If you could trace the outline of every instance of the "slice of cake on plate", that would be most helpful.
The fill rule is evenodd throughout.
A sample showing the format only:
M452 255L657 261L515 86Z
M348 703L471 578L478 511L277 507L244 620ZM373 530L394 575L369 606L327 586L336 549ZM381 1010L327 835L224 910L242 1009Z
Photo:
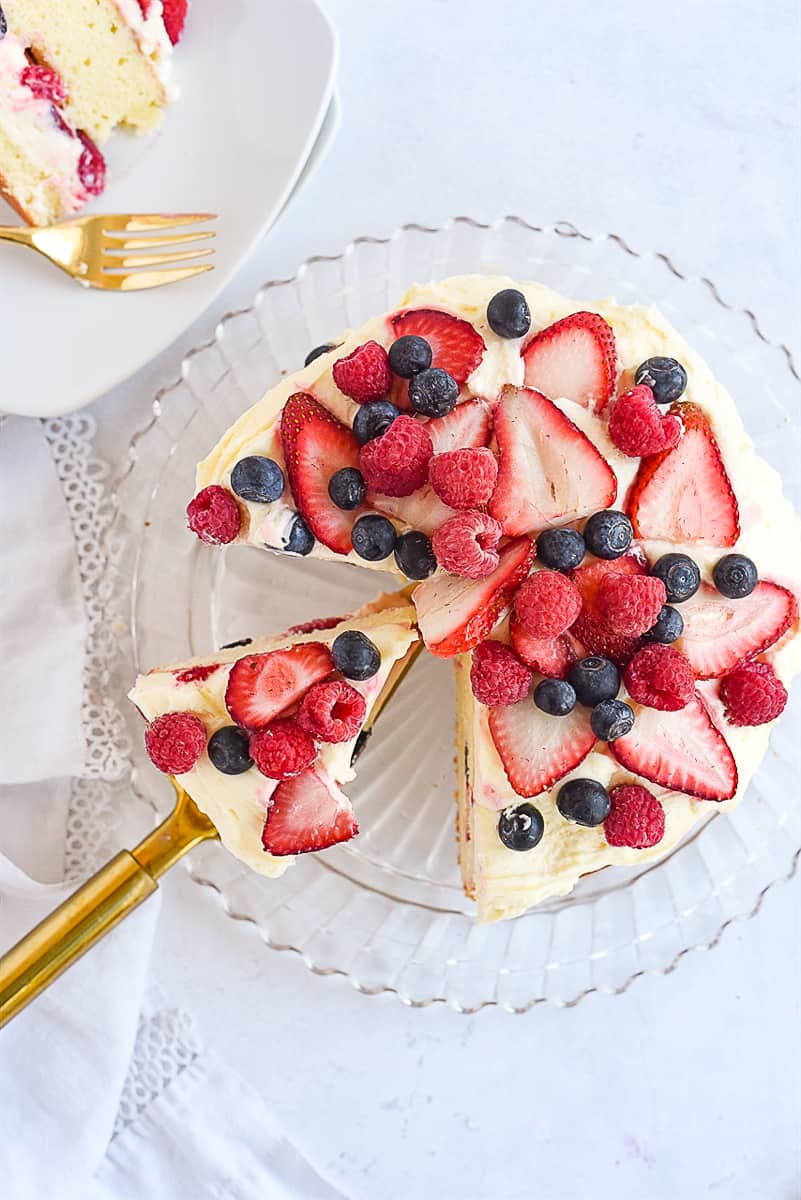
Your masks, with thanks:
M404 594L385 595L353 616L320 620L279 635L227 647L212 655L162 667L139 676L129 696L148 723L144 740L149 756L158 769L175 776L199 807L212 819L226 847L255 871L270 876L280 876L296 854L320 850L352 838L359 832L355 815L342 787L356 776L351 763L362 726L394 678L394 672L418 642L413 610Z

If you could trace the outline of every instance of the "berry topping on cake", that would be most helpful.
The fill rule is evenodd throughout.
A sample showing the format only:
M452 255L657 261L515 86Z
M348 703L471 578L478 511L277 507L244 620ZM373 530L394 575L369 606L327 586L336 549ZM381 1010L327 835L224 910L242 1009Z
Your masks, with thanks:
M446 505L457 510L476 508L487 504L492 496L497 481L498 469L497 462L491 450L484 448L462 448L434 455L429 465L429 479L435 492Z
M633 537L631 522L625 514L617 510L607 509L593 514L586 523L583 534L586 547L590 552L601 559L610 560L616 559L627 553L630 548Z
M31 64L24 68L20 76L20 84L28 88L37 98L47 100L56 105L64 104L67 99L67 91L62 80L57 72L48 67L36 64Z
M709 420L698 406L684 402L671 408L671 415L680 416L684 427L684 434L676 446L642 461L629 493L628 508L637 537L680 542L729 546L736 542L740 530L738 506Z
M535 640L544 640L556 638L572 626L581 611L582 603L581 595L573 582L557 571L544 570L535 572L523 582L514 597L514 614L523 629Z
M298 724L318 741L333 743L348 741L357 735L364 721L366 713L366 702L362 694L344 680L331 680L313 685L302 699L297 714Z
M639 385L617 398L612 409L608 427L609 435L614 445L623 453L631 457L645 457L668 449L676 445L682 433L682 424L677 416L660 414L650 387Z
M571 684L562 679L554 678L545 678L539 682L534 691L533 699L536 706L548 715L561 717L568 715L575 707L577 699L575 691Z
M518 795L529 797L539 795L580 764L593 747L596 741L586 714L577 708L561 718L547 715L527 698L514 705L491 709L489 716L490 731L510 784Z
M315 768L310 768L296 777L280 783L271 796L262 836L263 849L276 856L292 855L321 850L350 839L358 833L358 826L352 808L344 795Z
M165 27L168 35L173 45L177 44L182 36L188 7L188 0L162 0L162 13Z
M487 637L510 602L514 591L530 570L535 550L529 538L522 537L508 543L499 551L498 567L485 579L475 580L439 573L417 587L413 595L420 631L429 650L437 656L446 658L469 651Z
M582 705L593 707L605 700L615 699L620 687L620 674L615 664L608 659L593 655L581 659L572 666L568 673L568 680L575 692L578 700Z
M571 632L592 654L601 654L620 666L627 661L639 645L638 637L613 632L600 611L598 598L602 581L608 574L643 575L647 569L645 561L633 552L609 561L602 559L585 563L573 571L571 576L582 597L582 609Z
M76 135L83 145L83 149L77 167L78 176L85 190L89 195L98 196L104 191L106 180L106 163L103 155L92 139L80 129Z
M207 749L209 758L215 768L225 775L239 775L250 769L254 765L249 750L249 734L244 730L232 724L217 730L209 740Z
M216 672L222 664L218 663L211 663L213 664L198 665L182 670L176 672L175 677L176 683L186 684L203 682Z
M641 785L629 784L615 787L610 794L610 811L604 823L604 834L608 845L643 849L657 845L663 838L665 830L665 814L663 806L653 794Z
M729 554L720 559L713 568L713 580L716 588L723 596L733 599L739 599L744 598L752 594L758 582L758 572L755 564L751 559L741 554Z
M586 778L577 778L569 781L560 788L557 797L557 806L560 813L567 820L586 827L596 827L604 822L610 811L610 795L597 780Z
M145 746L150 759L159 770L167 774L182 775L194 767L206 747L206 731L203 723L197 715L187 712L169 712L159 716L149 724L145 732Z
M298 701L308 688L331 673L335 664L331 652L322 642L308 642L261 654L247 655L235 662L230 670L225 699L226 706L233 720L242 727L251 730L263 729L286 708Z
M696 563L688 555L680 553L669 553L660 557L651 568L651 574L662 581L665 587L667 600L671 604L684 603L698 591L701 581L700 571Z
M565 317L539 332L528 344L523 353L525 365L525 384L553 400L566 398L599 413L614 394L617 374L617 357L614 334L607 322L598 313L578 312Z
M682 605L684 628L680 648L687 657L697 678L720 677L747 660L769 648L785 634L798 616L798 607L794 596L786 589L772 582L760 581L750 595L741 599L730 600L705 583L690 601Z
M687 387L687 371L676 359L670 357L656 356L644 361L637 369L635 375L635 384L647 386L652 392L656 403L662 405L674 403L681 397Z
M367 495L367 503L374 509L410 527L430 536L453 515L454 511L445 505L436 494L430 484L426 483L406 497L390 497L376 491L369 491Z
M289 627L286 634L303 634L330 629L335 627L347 619L352 614L344 614L339 616L325 617L318 618ZM246 642L244 644L250 644Z
M344 677L358 681L364 681L374 676L381 668L381 655L376 645L360 630L345 630L332 643L331 651L335 667Z
M333 378L338 388L348 397L358 403L364 403L378 400L386 396L392 384L392 377L387 354L384 348L374 341L368 341L358 347L347 356L334 362L332 370Z
M356 521L352 530L352 544L354 552L360 557L371 562L383 561L393 552L396 542L396 532L394 526L386 517L376 514L367 514Z
M586 547L582 534L576 530L568 528L553 528L544 530L537 536L537 557L545 566L559 571L568 572L580 565L585 555Z
M432 440L433 450L436 455L463 448L486 446L490 440L491 430L491 419L488 407L482 399L473 399L459 404L447 415L429 420L426 426Z
M544 822L540 811L531 804L524 803L515 807L506 808L501 813L498 823L498 834L501 841L508 849L520 852L535 848L542 838L544 831Z
M502 523L505 532L511 536L525 532L536 532L557 522L567 523L613 504L617 490L617 482L612 470L591 441L558 407L538 391L506 385L494 413L494 428L500 454L498 483L489 507L490 513Z
M315 347L308 352L304 360L304 367L308 366L318 358L337 348L335 343L324 343Z
M271 779L284 780L297 776L314 762L317 756L317 749L313 738L292 718L277 718L265 728L251 736L249 745L251 757L260 773Z
M681 637L684 627L684 622L680 612L676 608L666 605L661 609L653 626L643 634L643 639L648 642L671 644Z
M764 662L749 662L737 668L722 679L720 686L720 698L723 703L726 717L731 724L738 726L758 726L774 720L784 711L788 697L786 688L776 675L772 665Z
M424 533L418 530L411 530L399 536L396 541L394 551L395 560L399 568L407 578L418 580L426 579L436 570L437 562L429 537Z
M388 354L390 368L394 374L402 378L409 379L432 365L432 347L423 337L413 334L409 334L400 337L390 346Z
M333 503L339 508L349 511L359 508L365 500L366 488L364 477L357 468L345 467L334 473L329 481L328 492Z
M564 678L576 659L576 655L568 638L564 636L545 640L532 638L523 628L513 614L509 626L512 645L521 660L543 675L556 678Z
M593 707L590 717L591 728L598 739L607 742L611 742L631 732L635 721L634 710L626 703L618 699L609 699L600 702Z
M523 293L517 289L509 288L500 291L491 298L487 308L487 321L494 333L505 339L514 339L523 337L528 333L531 325L531 316L528 304Z
M497 569L499 562L498 546L503 533L500 524L487 514L479 511L467 511L455 514L437 530L432 539L432 547L438 563L451 574L475 580L489 576Z
M459 386L453 377L444 369L431 367L415 376L409 383L408 395L412 408L420 414L434 418L440 418L451 412L456 405L459 393Z
M362 446L359 456L359 464L367 486L375 491L389 496L406 497L423 485L428 477L428 468L433 450L431 439L424 423L401 413L385 432Z
M400 410L390 402L383 399L363 404L356 412L353 421L353 431L361 447L375 438L380 437L391 425L400 414Z
M676 647L659 644L651 644L643 647L635 653L624 672L624 680L629 694L638 703L666 711L675 711L685 707L694 696L695 688L692 668L687 658Z
M736 792L738 777L736 763L723 736L713 723L700 696L696 695L686 707L672 712L651 708L637 710L635 726L631 733L610 744L612 755L627 769L665 788L709 800L728 800Z
M664 583L655 576L618 573L611 571L603 577L599 587L597 600L600 617L615 634L642 635L654 626L665 604L666 592Z
M253 455L240 459L235 465L231 474L231 490L246 501L258 503L269 503L278 500L284 492L285 482L283 471L275 461L265 456Z
M240 533L241 517L239 506L231 493L224 487L217 485L210 485L199 492L189 503L186 508L188 527L203 541L210 544L227 544L233 542Z
M314 536L336 553L347 554L351 548L351 531L353 517L333 503L328 493L328 482L332 474L343 467L359 467L359 445L354 435L309 394L296 392L286 402L281 415L280 434L290 484L296 504Z
M315 539L307 523L300 514L296 514L293 520L283 548L286 552L303 556L310 554L315 544Z
M473 695L481 703L489 707L515 704L527 696L533 678L531 670L521 662L511 647L497 641L488 640L479 644L473 651L470 678Z
M395 315L391 321L396 338L413 335L424 339L432 349L432 366L448 373L459 385L464 383L481 362L485 348L484 341L470 322L437 310L423 308L409 310Z

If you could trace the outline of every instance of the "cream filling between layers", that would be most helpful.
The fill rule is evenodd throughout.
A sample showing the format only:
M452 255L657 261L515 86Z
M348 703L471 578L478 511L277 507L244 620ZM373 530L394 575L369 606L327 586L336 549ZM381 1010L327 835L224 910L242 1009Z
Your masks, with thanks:
M112 0L122 17L132 31L141 51L149 60L171 99L177 98L177 89L171 82L173 47L164 23L162 0L151 0L146 17L142 11L139 0Z

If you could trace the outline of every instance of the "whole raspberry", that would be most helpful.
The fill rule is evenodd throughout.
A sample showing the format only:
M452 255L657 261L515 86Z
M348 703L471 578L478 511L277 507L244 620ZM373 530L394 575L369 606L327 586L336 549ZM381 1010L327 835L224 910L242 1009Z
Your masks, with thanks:
M82 143L84 147L78 162L77 172L83 186L87 193L94 196L98 196L104 191L106 180L106 165L104 157L98 147L83 131L79 130L77 136Z
M654 576L611 573L603 577L598 591L597 604L599 614L611 632L629 635L640 635L653 627L666 601L666 589L662 580Z
M533 638L540 640L555 638L565 632L574 622L581 611L582 601L580 593L573 582L557 571L544 570L535 572L523 581L514 598L514 612L523 629Z
M235 540L239 533L241 524L241 515L237 501L227 489L218 485L210 485L199 492L189 503L186 510L189 528L203 541L210 544L226 544Z
M630 847L640 849L656 845L662 840L665 830L665 812L659 800L642 785L620 785L610 792L611 809L604 823L605 838L609 845Z
M63 104L67 98L67 90L60 76L50 68L36 64L30 64L24 68L20 76L20 83L24 86L28 87L37 98L48 100L52 103L58 105Z
M264 729L251 735L249 749L250 755L261 774L273 779L284 780L296 776L313 763L317 756L317 749L313 739L293 718L277 718Z
M206 747L206 730L200 718L194 714L186 712L171 712L159 716L149 724L145 732L145 746L150 759L159 770L167 774L180 775L189 771L196 763Z
M647 706L666 711L674 711L684 708L694 696L694 677L689 660L674 647L662 644L650 644L635 653L624 672L624 681L632 700Z
M163 19L166 30L173 45L177 44L182 34L187 13L188 0L163 0Z
M476 508L488 503L495 489L498 473L498 464L492 451L483 447L468 447L438 454L433 457L429 465L429 480L435 492L446 505L457 510Z
M452 574L474 579L482 578L491 574L499 564L498 546L503 532L501 524L483 512L469 511L457 514L444 523L432 536L432 546L437 561L444 569Z
M470 679L473 694L480 703L491 707L514 704L524 699L529 691L534 673L523 664L510 647L498 641L489 640L479 644L473 651Z
M301 702L296 717L298 724L316 740L331 743L338 743L350 740L359 732L366 714L366 703L362 693L343 680L332 680L314 684L308 691Z
M381 399L386 396L392 386L392 377L387 354L384 348L374 341L368 341L354 350L351 354L335 362L332 369L334 380L340 390L351 399L358 403L365 403Z
M423 423L407 415L399 415L383 434L362 446L359 455L359 466L367 486L373 490L387 496L402 497L408 496L426 482L428 474L428 466L432 453L431 438Z
M644 457L668 449L678 443L683 428L680 419L674 415L662 415L657 407L651 388L645 385L638 385L621 395L613 406L608 425L609 436L615 446L625 454L632 457Z
M720 686L720 696L725 708L725 715L731 724L739 726L755 726L775 720L784 710L788 697L786 688L776 675L771 665L764 662L749 662L737 668L724 677Z

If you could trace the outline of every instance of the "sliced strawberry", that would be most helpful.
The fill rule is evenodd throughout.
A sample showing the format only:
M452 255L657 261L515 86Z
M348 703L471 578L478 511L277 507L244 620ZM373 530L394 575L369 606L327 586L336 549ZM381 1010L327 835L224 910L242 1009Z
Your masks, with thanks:
M740 533L738 505L711 426L704 412L696 405L684 402L673 405L669 414L681 417L685 432L676 446L642 461L629 493L627 505L636 536L682 543L705 543L720 546L734 545Z
M703 799L720 801L731 798L736 791L738 779L737 766L727 742L712 721L702 698L698 694L689 704L679 711L666 711L635 706L636 719L632 732L610 743L609 748L614 756L625 768L646 779L663 787Z
M231 716L238 725L250 730L261 730L289 706L299 700L308 688L331 673L335 667L329 647L319 642L309 642L269 652L244 656L233 665L229 674L225 702Z
M618 493L615 474L587 436L554 404L539 392L509 385L503 389L494 414L495 433L500 453L498 482L489 508L490 514L500 521L508 535L539 531L547 526L568 523L610 506Z
M690 600L682 603L680 611L684 622L683 635L676 645L688 658L696 676L703 679L719 677L771 646L787 631L798 616L798 606L794 595L783 587L769 581L760 581L749 596L739 599L729 599L705 582Z
M516 704L492 709L489 715L490 731L508 779L517 794L524 797L533 797L552 787L557 781L580 764L592 749L597 740L591 728L588 712L579 706L565 717L550 716L539 709L529 696Z
M450 518L455 515L454 510L444 504L435 493L432 486L427 483L406 497L392 497L369 491L366 496L366 502L373 509L387 516L403 522L412 529L418 530L430 536Z
M390 318L395 337L414 335L424 338L432 348L432 366L444 369L460 384L464 383L481 362L485 349L485 342L471 323L439 310L422 308L407 310Z
M553 400L568 398L595 412L601 412L614 393L617 374L617 356L614 334L610 326L599 314L578 311L542 330L529 341L522 354L525 364L525 383Z
M576 655L570 642L565 635L550 639L534 639L522 627L514 614L510 620L510 636L512 645L517 654L526 664L547 677L565 679L570 668L576 662Z
M513 592L530 570L534 557L534 547L530 539L522 537L505 545L499 552L499 565L488 577L476 580L438 573L418 586L413 595L420 631L429 650L437 656L447 658L468 651L486 638L511 600Z
M432 439L434 455L468 447L484 447L489 443L491 431L491 417L488 407L482 399L474 399L459 404L446 416L429 420L426 427Z
M619 665L625 664L640 645L639 637L613 632L605 621L599 607L598 595L602 580L609 574L628 575L644 575L648 568L647 561L635 552L631 552L614 560L599 559L587 562L571 571L571 577L582 595L582 609L571 631L589 653L603 655Z
M334 505L328 493L328 483L335 472L345 467L359 468L359 444L355 436L316 400L306 393L296 393L287 400L281 416L280 433L291 488L297 506L313 533L327 548L344 555L352 549L351 529L361 510L345 511Z
M349 801L341 791L314 767L310 767L295 777L279 783L270 799L262 836L262 843L265 850L276 856L292 855L321 850L350 839L358 833L358 825Z

